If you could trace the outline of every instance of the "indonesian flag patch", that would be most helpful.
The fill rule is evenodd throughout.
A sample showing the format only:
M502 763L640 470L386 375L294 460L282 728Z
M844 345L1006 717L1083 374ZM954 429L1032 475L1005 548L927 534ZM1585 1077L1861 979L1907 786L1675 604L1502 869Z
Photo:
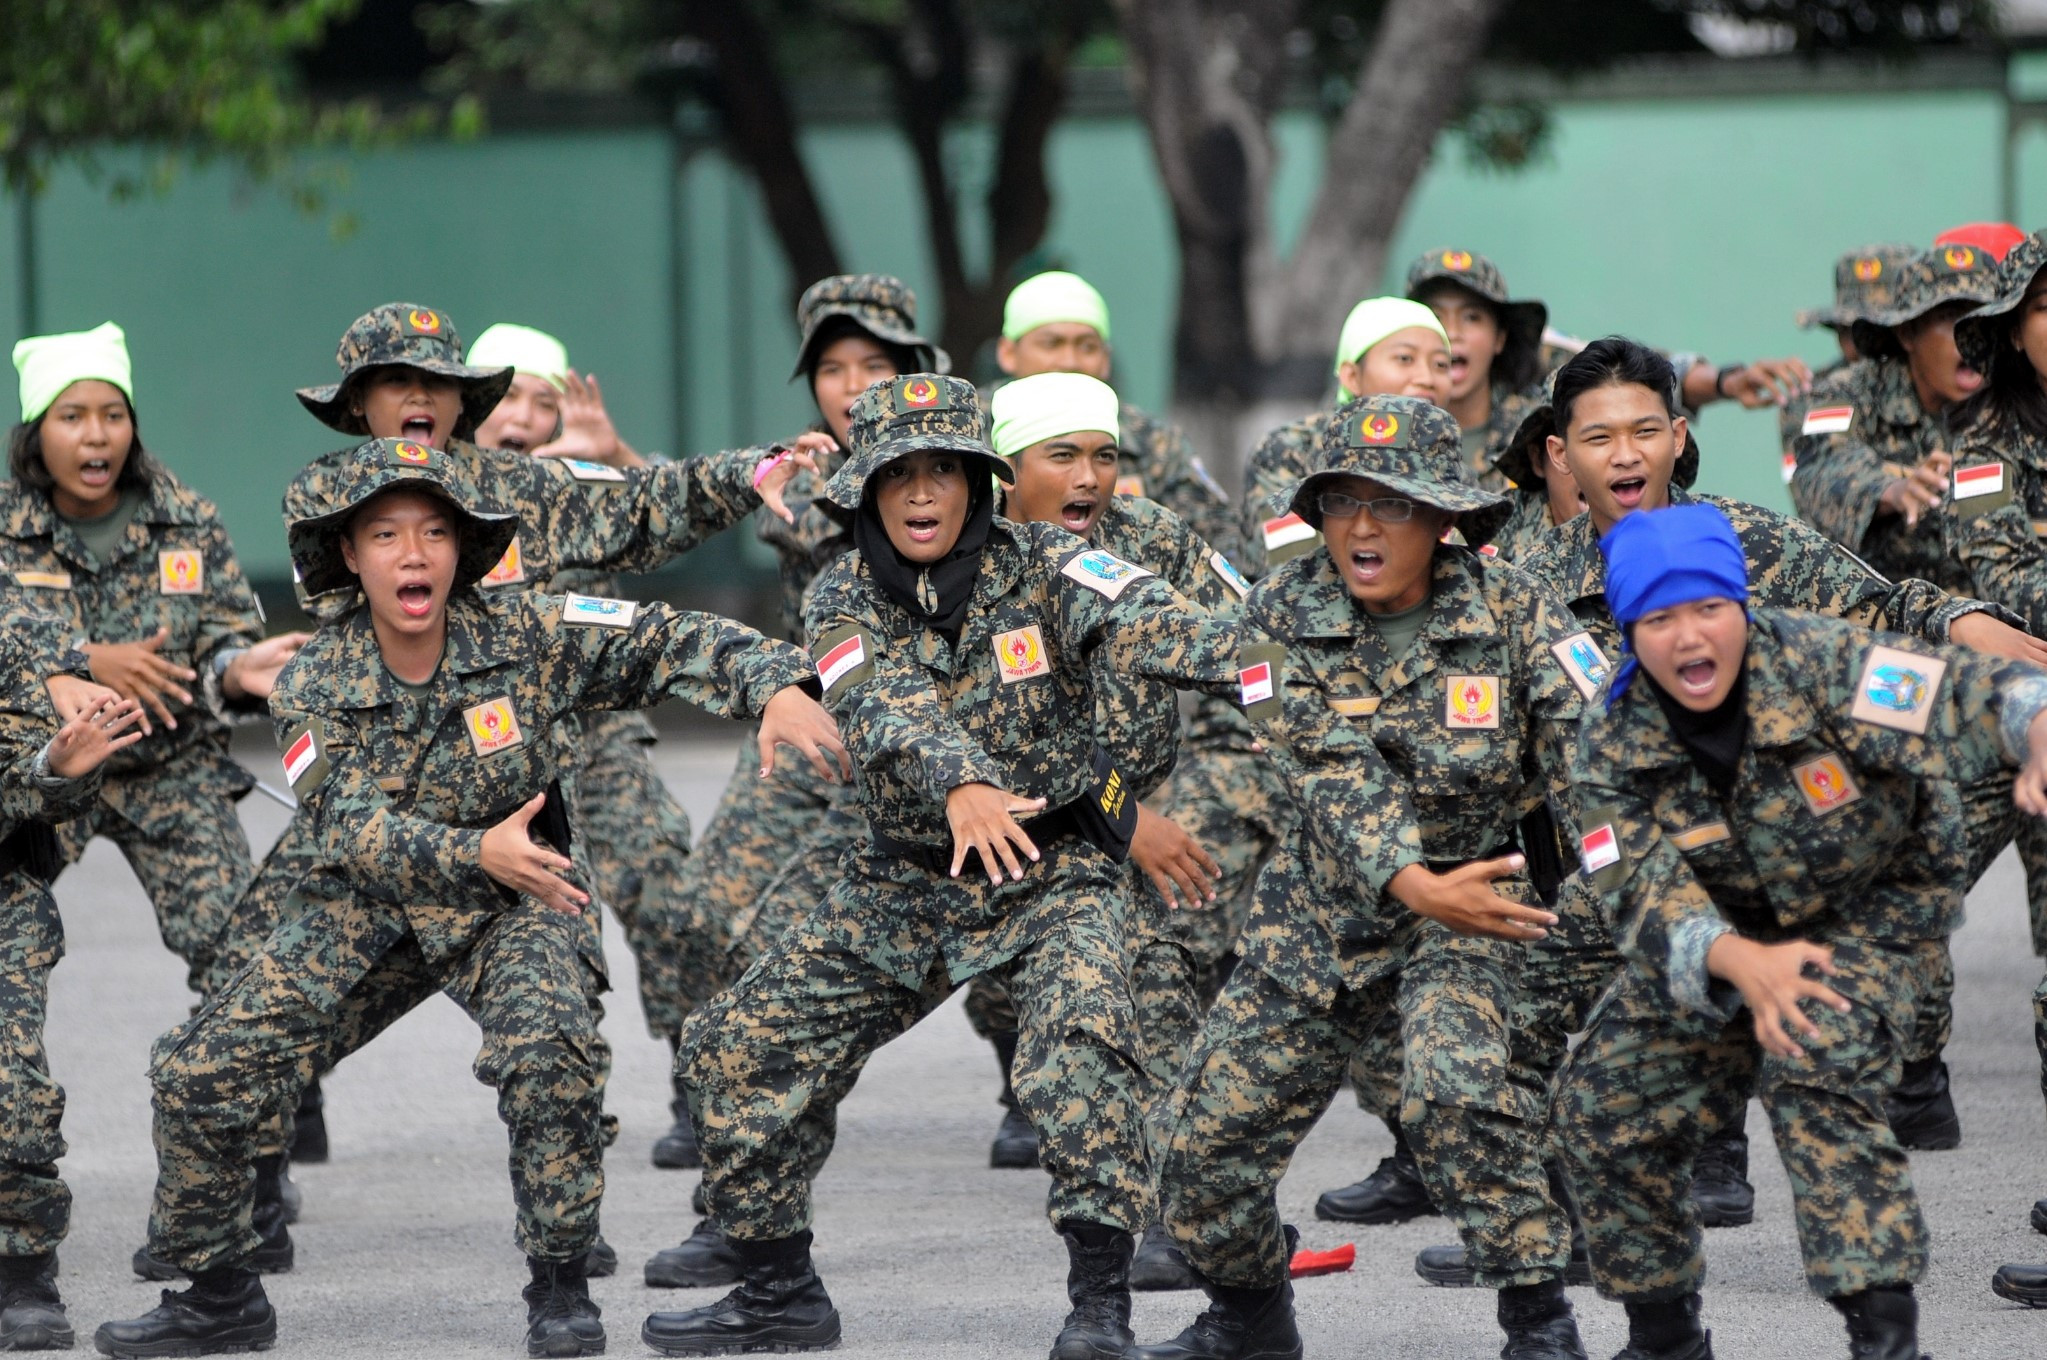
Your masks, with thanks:
M1849 429L1854 415L1854 407L1845 405L1813 408L1806 413L1801 428L1801 435L1825 435L1843 433Z
M1584 834L1581 841L1581 861L1585 872L1589 875L1618 864L1622 858L1615 829L1609 822L1593 828Z
M2004 488L2004 464L1994 459L1984 463L1955 467L1952 476L1953 499L1959 501L2002 492Z

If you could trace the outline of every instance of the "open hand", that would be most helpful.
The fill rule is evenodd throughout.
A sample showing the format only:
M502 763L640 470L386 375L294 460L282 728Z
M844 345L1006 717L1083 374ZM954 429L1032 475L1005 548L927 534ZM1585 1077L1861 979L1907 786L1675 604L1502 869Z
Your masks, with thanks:
M267 700L273 692L276 680L283 667L313 635L306 632L290 632L265 639L235 656L222 675L222 689L229 698Z
M1467 863L1440 875L1417 863L1405 867L1390 880L1387 891L1419 915L1432 919L1458 934L1525 941L1544 938L1559 918L1547 910L1515 902L1491 890L1492 881L1520 872L1526 862L1518 853L1494 859Z
M130 643L108 643L90 642L83 644L92 677L128 698L138 700L161 718L167 728L175 730L178 725L165 696L189 706L193 697L185 686L196 680L198 674L159 655L168 638L168 627L160 627L150 638ZM142 725L145 735L153 730L145 714Z
M1837 976L1830 947L1800 940L1768 946L1732 933L1721 935L1707 951L1708 972L1736 986L1752 1014L1757 1040L1768 1053L1795 1060L1805 1056L1797 1036L1816 1042L1822 1034L1798 1006L1801 1001L1812 998L1844 1014L1851 1003L1816 978L1805 976L1808 965L1822 976Z
M1172 820L1139 803L1137 825L1130 848L1130 857L1150 878L1169 908L1180 909L1183 900L1192 907L1215 902L1215 887L1220 877L1220 867L1192 835Z
M773 773L775 748L780 745L792 746L809 761L820 776L831 782L851 781L852 764L831 714L799 686L790 685L777 692L764 707L758 738L761 779Z
M986 783L967 783L954 788L947 793L946 812L955 848L949 876L959 877L969 850L977 851L993 886L1000 886L1005 867L1016 882L1024 875L1017 851L1037 863L1041 853L1013 814L1020 812L1040 812L1047 806L1044 798L1024 798Z
M64 723L49 745L47 763L51 773L66 779L75 779L94 770L113 753L140 740L142 733L138 727L143 715L139 702L106 692Z
M552 910L578 915L589 900L587 896L560 875L573 867L572 860L530 838L529 824L545 805L546 795L543 791L483 834L480 865L493 880L523 895L533 897Z

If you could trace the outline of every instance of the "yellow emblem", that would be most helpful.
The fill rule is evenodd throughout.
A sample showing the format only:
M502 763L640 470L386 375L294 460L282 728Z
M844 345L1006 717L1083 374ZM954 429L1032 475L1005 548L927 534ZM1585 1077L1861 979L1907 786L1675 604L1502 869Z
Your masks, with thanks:
M1853 267L1854 278L1862 282L1873 282L1881 276L1883 266L1880 258L1860 258L1855 261Z
M1793 767L1793 772L1809 810L1816 816L1822 816L1859 798L1860 790L1838 756L1827 754Z
M918 378L906 383L902 390L902 395L905 405L916 408L936 407L940 394L940 390L937 384L926 378Z
M1443 267L1456 272L1468 271L1473 265L1473 256L1467 251L1444 251L1440 258Z
M415 443L401 442L393 446L392 453L395 460L404 463L418 465L430 464L430 455L427 449Z
M1360 421L1359 431L1361 440L1367 445L1384 445L1396 438L1400 430L1400 421L1396 416L1385 414L1373 414Z
M1452 675L1446 679L1445 725L1454 729L1497 729L1500 724L1498 697L1498 678L1494 676Z
M1976 252L1970 247L1957 245L1947 247L1944 253L1945 263L1952 269L1959 271L1972 269L1976 263Z
M202 593L204 588L203 556L197 550L167 550L159 553L159 573L160 593L167 595L194 595Z
M1001 679L1005 684L1018 682L1048 673L1049 668L1040 631L1035 624L1023 628L999 634L992 641Z
M464 710L464 717L475 752L479 755L486 755L521 743L522 734L509 698L500 696Z
M481 584L490 586L519 583L526 579L519 539L515 537L500 560L482 579Z
M408 313L407 322L412 329L420 334L436 335L441 332L443 323L437 313L431 311L413 310Z

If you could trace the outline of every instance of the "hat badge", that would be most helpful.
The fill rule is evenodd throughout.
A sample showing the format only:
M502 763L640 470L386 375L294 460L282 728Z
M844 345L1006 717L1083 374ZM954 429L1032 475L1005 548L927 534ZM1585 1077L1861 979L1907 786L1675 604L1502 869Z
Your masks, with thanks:
M413 310L408 313L407 322L414 330L424 334L437 335L442 329L442 322L437 313L430 311Z
M1976 262L1976 252L1970 247L1957 245L1947 247L1943 257L1947 265L1952 269L1960 271L1973 268Z
M936 383L927 378L919 378L906 383L902 390L903 401L908 407L927 408L936 406L940 396L940 389Z
M427 465L430 461L430 455L427 449L415 443L401 442L394 446L392 451L395 461L417 465Z
M1853 263L1853 275L1860 282L1873 282L1882 275L1882 260L1875 258L1860 258Z
M1359 434L1363 443L1373 445L1383 445L1392 441L1399 434L1400 424L1398 417L1382 413L1375 413L1363 417L1359 424Z
M1445 268L1459 272L1468 271L1474 263L1473 257L1469 252L1461 251L1444 251L1440 257L1441 263Z

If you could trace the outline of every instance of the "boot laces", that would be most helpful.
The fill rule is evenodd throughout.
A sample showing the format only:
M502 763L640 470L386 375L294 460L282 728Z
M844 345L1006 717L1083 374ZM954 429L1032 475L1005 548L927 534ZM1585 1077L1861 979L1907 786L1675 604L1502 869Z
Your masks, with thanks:
M1739 1156L1734 1146L1715 1140L1705 1144L1696 1155L1694 1163L1694 1179L1711 1183L1741 1180Z
M571 1282L560 1273L550 1272L544 1280L537 1280L528 1285L525 1292L532 1309L532 1320L536 1322L541 1320L571 1318L582 1315L597 1315L600 1311L597 1304L588 1297L587 1288L578 1288L579 1282Z

